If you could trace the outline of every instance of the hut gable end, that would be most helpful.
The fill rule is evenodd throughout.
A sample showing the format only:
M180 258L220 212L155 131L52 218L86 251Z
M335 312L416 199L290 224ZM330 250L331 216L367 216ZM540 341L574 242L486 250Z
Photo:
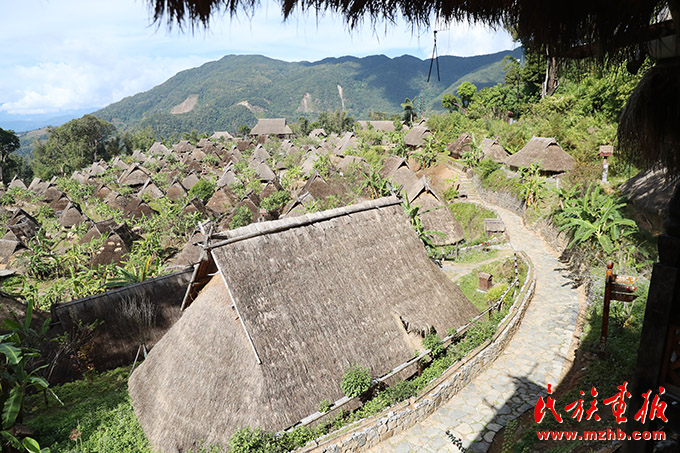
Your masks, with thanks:
M283 429L316 411L320 398L335 399L342 397L338 384L344 371L354 362L369 366L373 376L381 376L412 357L414 346L404 328L408 324L410 332L425 333L434 328L442 335L448 328L461 326L479 312L430 260L395 196L295 218L259 223L212 235L208 246L219 271L195 298L176 326L158 344L130 379L130 391L135 411L151 442L160 450L187 450L197 438L194 414L202 414L207 442L227 443L230 435L240 426L256 426L273 431ZM172 391L173 399L162 397Z

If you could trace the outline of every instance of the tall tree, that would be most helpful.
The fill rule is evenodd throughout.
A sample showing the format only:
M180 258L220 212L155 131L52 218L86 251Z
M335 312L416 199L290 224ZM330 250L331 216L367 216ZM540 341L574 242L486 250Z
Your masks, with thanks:
M33 169L36 175L42 178L48 178L55 175L65 176L70 173L100 159L106 159L120 152L120 140L115 135L116 130L115 126L92 115L86 115L81 118L73 120L61 126L48 128L49 136L47 141L38 145L35 151L33 163Z
M464 108L467 108L477 92L477 87L469 81L463 81L457 90L458 97L459 96Z
M416 97L412 99L406 98L404 102L401 106L404 112L403 117L404 122L409 126L412 126L413 118L415 114L415 108L414 104Z
M13 130L5 130L0 127L0 181L4 182L3 176L6 162L9 155L15 151L20 147L20 142L18 137Z

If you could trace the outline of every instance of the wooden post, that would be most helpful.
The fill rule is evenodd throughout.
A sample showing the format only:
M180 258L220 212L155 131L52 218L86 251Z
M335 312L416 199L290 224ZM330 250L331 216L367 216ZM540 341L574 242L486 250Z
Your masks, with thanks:
M608 328L608 322L610 306L613 269L613 262L609 261L607 264L607 268L605 282L604 304L603 309L602 318L601 339L600 344L599 359L605 359L605 353Z

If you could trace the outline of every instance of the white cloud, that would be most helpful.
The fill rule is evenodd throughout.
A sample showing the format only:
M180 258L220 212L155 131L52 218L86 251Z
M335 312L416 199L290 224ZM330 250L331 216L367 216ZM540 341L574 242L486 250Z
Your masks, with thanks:
M330 14L317 19L315 13L296 14L283 24L278 5L267 0L253 18L224 18L215 20L208 31L198 30L193 33L167 29L164 23L159 27L150 25L146 0L120 0L116 2L99 2L88 0L75 0L63 2L41 0L36 7L35 2L11 2L3 7L4 17L12 17L0 29L0 41L7 44L3 49L3 70L0 74L0 110L12 114L55 113L64 110L101 107L159 84L177 72L229 54L260 54L288 61L315 61L323 58L349 55L360 56L383 54L393 57L408 54L427 59L432 51L432 32L428 30L420 35L412 34L408 26L401 24L373 30L367 26L350 33L339 18ZM438 35L439 54L470 55L493 52L513 47L507 32L495 35L481 27L454 26Z

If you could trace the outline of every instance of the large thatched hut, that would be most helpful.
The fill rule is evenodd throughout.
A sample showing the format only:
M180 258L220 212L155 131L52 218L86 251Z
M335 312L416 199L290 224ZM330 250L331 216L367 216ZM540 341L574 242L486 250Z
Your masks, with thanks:
M559 146L554 138L538 137L532 137L532 139L517 153L510 156L505 160L505 164L512 169L517 169L525 167L529 167L533 164L538 164L542 173L547 175L563 173L572 170L576 163L575 159L567 153Z
M481 147L482 159L490 159L498 163L504 163L509 156L509 154L502 145L501 146L497 139L486 138L482 140L480 147Z
M230 435L240 426L255 426L278 431L315 412L321 399L336 400L342 396L339 385L343 372L356 362L370 368L372 376L380 376L413 357L414 348L421 346L420 336L434 329L443 335L448 328L461 326L479 312L433 262L429 259L395 196L295 218L259 223L211 236L208 259L200 264L185 299L185 313L172 329L160 340L128 382L135 412L153 447L164 452L196 449L201 441L227 444Z
M250 130L250 135L257 137L262 137L273 136L284 139L287 138L291 138L293 133L289 126L286 123L286 118L275 118L269 119L261 118L255 126Z

